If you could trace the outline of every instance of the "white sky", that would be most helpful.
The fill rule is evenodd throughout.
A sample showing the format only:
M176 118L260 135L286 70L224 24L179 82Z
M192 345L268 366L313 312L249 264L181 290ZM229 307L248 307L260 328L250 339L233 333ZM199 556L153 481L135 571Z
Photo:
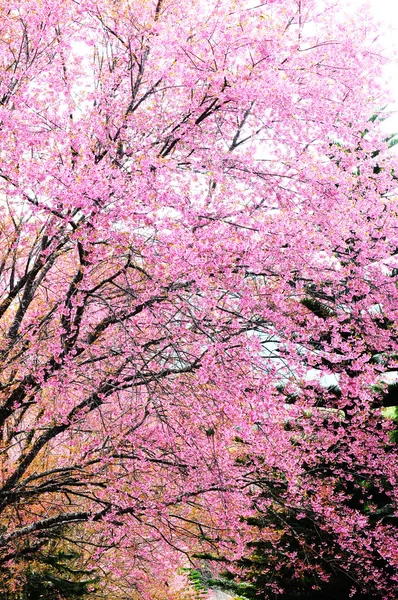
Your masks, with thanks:
M373 14L377 20L382 22L383 27L382 34L382 41L386 48L390 51L394 48L397 53L396 63L389 66L386 70L386 74L395 103L391 108L397 112L384 124L385 128L389 133L398 132L398 0L368 0L370 6ZM363 3L358 0L347 0L348 3L352 3L353 5Z

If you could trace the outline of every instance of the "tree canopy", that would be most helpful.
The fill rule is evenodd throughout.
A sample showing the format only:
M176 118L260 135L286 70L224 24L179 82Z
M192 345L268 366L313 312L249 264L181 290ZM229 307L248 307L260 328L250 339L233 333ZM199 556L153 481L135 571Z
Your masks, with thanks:
M206 2L159 0L21 0L10 5L2 1L0 28L0 363L0 569L11 571L59 538L84 554L87 572L100 565L113 600L135 588L139 597L154 597L151 586L163 586L162 598L176 598L180 565L217 563L251 568L249 548L261 548L261 585L264 598L312 578L314 587L341 572L354 590L374 598L395 600L397 588L397 462L394 411L396 407L398 227L395 162L377 118L386 99L377 82L384 62L366 12L351 17L330 0L275 0L256 4L243 0L210 0Z

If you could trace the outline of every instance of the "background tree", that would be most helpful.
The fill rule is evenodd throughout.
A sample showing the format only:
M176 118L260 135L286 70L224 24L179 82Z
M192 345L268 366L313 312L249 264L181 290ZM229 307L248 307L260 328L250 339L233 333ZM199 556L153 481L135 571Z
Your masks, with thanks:
M301 506L308 505L300 515L296 508L285 503L286 481L282 472L274 472L270 478L263 466L258 465L256 487L264 486L264 493L271 501L268 507L245 520L259 531L259 537L248 542L245 554L230 564L217 580L204 571L193 571L202 587L215 586L246 598L270 597L267 583L271 576L284 590L277 590L271 597L320 599L326 597L336 599L351 598L354 588L361 598L369 598L370 588L361 589L354 572L350 571L350 556L331 529L325 530L322 516L312 509L310 502L300 502ZM330 457L336 448L334 443L329 449L329 457L320 457L320 461L304 466L303 477L314 476L338 492L343 510L352 510L365 516L369 525L376 529L382 522L394 529L398 520L390 496L391 488L381 473L377 474L364 471L365 465L357 456L351 462L339 463ZM285 421L285 428L296 432L291 442L296 446L317 445L325 428L338 429L343 443L345 429L352 426L350 415L339 409L341 395L339 370L335 370L334 385L330 383L331 376L286 393L284 384L279 385L279 391L285 398L286 405L292 407L303 400L302 396L309 393L317 395L317 402L311 410L306 409ZM322 319L330 328L309 339L309 344L318 352L325 351L325 344L330 344L339 308L330 283L327 290L306 280L306 295L299 301L318 319ZM391 375L396 378L395 356L372 348L368 342L367 351L370 362L378 364L384 372L379 384L373 387L373 414L382 406L382 417L395 421L398 417L397 383L391 383ZM393 328L395 324L384 317L382 305L372 306L372 315L381 330ZM272 527L281 532L281 524L285 524L278 544L261 537L262 527ZM356 239L353 237L346 242L350 250L344 258L345 265L355 265L359 253L352 252ZM397 430L391 430L385 449L393 453ZM207 553L197 555L211 565L213 560L220 561L218 556ZM376 559L379 568L389 570L391 565L379 554ZM353 297L347 311L349 323L356 302L362 297ZM344 359L344 371L350 373L353 361L345 354ZM290 552L291 564L280 561L280 554ZM396 281L396 269L385 266L387 274ZM390 148L396 144L394 135L386 139ZM350 341L351 334L346 330L341 336L346 341ZM376 163L372 171L376 175L382 170ZM318 571L304 567L309 563L312 567L318 562ZM304 422L311 420L312 435L308 436L309 427ZM296 570L298 560L303 565L301 574ZM360 165L352 173L360 176ZM284 564L281 570L275 568L275 563ZM374 151L371 157L377 157L380 151ZM331 361L329 355L325 362L328 367ZM307 456L314 454L306 447ZM369 531L363 531L365 536L369 537ZM250 464L249 450L246 459ZM346 457L351 450L348 446ZM337 355L343 355L338 349Z

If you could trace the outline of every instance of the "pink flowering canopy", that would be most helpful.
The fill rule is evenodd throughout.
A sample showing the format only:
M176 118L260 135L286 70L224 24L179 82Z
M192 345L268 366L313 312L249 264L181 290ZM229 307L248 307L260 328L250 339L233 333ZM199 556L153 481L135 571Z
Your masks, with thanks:
M257 3L244 0L173 1L167 0L22 0L1 6L0 37L0 328L0 423L1 429L0 564L11 570L21 552L28 557L57 534L89 548L92 562L107 571L115 599L122 580L148 596L151 579L161 579L195 555L233 561L246 554L253 540L262 540L270 593L281 591L287 566L298 581L310 573L319 584L334 570L348 575L355 590L383 599L397 598L397 467L394 425L382 406L398 404L387 391L398 370L397 291L398 213L393 159L375 116L386 101L379 84L383 61L372 24L362 15L346 15L330 0L277 0Z

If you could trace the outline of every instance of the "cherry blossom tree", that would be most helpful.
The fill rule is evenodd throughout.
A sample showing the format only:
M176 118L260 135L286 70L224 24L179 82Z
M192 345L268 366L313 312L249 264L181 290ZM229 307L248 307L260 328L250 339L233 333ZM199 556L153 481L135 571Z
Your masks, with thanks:
M139 0L22 1L10 7L3 4L0 37L1 209L1 405L0 565L11 568L22 554L28 558L55 536L90 550L93 563L104 565L114 586L134 585L145 598L151 577L164 580L195 555L215 554L225 561L237 559L260 533L249 522L264 514L260 536L277 551L269 554L269 591L273 593L284 585L270 572L283 573L288 564L298 581L310 572L327 579L330 562L352 579L353 587L381 598L395 598L397 550L395 525L397 484L396 449L390 434L393 426L381 411L385 389L397 366L395 254L398 248L394 164L373 113L386 100L377 82L383 63L371 22L344 14L330 1L288 0L252 4L242 0L216 0L205 3ZM383 496L384 518L350 503L350 497L364 486ZM291 521L310 519L322 542L311 547ZM296 554L287 538L301 547Z

